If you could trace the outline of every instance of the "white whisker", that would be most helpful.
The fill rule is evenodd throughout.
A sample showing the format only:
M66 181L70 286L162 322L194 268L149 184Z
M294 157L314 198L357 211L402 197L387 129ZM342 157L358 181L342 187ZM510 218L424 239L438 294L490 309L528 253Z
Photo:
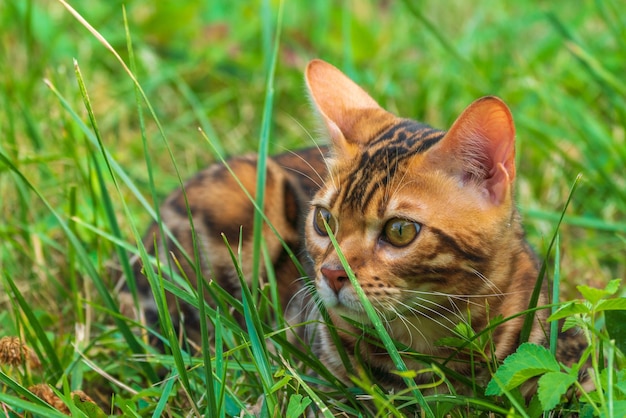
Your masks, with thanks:
M454 327L458 324L442 313L434 309L421 304L416 304L418 307L435 315L435 316L431 316L425 312L403 302L397 299L397 304L403 306L409 311L424 317L436 324L454 333ZM425 299L423 301L435 304L456 317L462 322L464 322L465 318L450 309L438 304L435 302ZM452 327L445 324L442 321L435 318L436 315L446 320Z

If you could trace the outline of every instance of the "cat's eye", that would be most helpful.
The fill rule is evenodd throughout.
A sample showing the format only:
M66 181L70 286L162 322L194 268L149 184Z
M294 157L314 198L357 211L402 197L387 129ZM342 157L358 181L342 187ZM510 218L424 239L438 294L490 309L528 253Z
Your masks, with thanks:
M398 247L403 247L411 243L416 238L420 231L421 227L418 223L404 219L398 218L393 218L386 223L383 230L383 239L392 245Z
M319 235L326 236L328 235L325 225L325 222L335 234L337 230L337 222L328 209L321 207L317 207L315 208L313 224L316 231Z

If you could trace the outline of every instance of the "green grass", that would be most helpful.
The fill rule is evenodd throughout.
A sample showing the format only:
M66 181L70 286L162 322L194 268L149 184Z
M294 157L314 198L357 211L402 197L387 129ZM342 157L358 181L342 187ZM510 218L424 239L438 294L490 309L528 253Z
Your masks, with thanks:
M503 98L511 108L517 125L518 201L532 245L543 257L553 239L572 185L582 175L559 228L558 252L553 250L546 262L548 273L560 282L562 299L580 298L576 284L604 288L611 279L626 278L626 85L626 19L617 0L589 2L472 2L462 1L384 2L284 1L282 15L278 1L75 1L69 2L93 29L92 33L60 1L6 0L0 5L0 246L0 336L20 336L43 364L38 368L0 365L0 410L8 416L53 416L26 388L37 383L50 383L69 404L71 390L82 389L113 416L234 416L260 399L278 416L298 416L309 402L353 413L366 406L307 353L292 347L286 337L288 330L269 327L275 288L251 289L242 302L233 300L212 282L193 289L180 277L178 287L151 274L164 313L166 290L197 307L217 326L218 353L204 346L194 359L169 326L164 327L166 354L157 354L130 330L136 325L119 313L109 269L118 258L126 268L128 252L148 256L135 243L151 219L159 219L158 203L186 178L222 156L258 151L272 153L312 145L320 139L304 88L302 72L309 59L320 57L342 68L391 111L446 129L469 102L488 93ZM591 332L598 366L608 362L603 377L618 389L601 391L582 401L607 415L624 407L624 360L617 347L609 342L606 331ZM538 416L506 390L504 396L472 399L426 397L437 416L449 410L454 417L470 414L469 409L521 416ZM588 320L588 330L600 330L605 320L613 338L619 334L624 310L594 302L591 312L576 311ZM418 402L409 392L390 396L374 392L375 404L397 417ZM242 330L226 311L232 305L244 315L250 332ZM197 297L206 290L222 302L214 309ZM258 240L255 258L265 256Z

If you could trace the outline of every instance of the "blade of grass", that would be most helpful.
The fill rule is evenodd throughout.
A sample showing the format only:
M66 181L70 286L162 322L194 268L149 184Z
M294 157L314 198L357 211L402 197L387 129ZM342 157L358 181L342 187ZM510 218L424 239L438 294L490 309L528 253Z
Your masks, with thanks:
M12 163L4 154L0 152L0 161L7 165L12 171L41 201L63 231L67 239L74 248L76 252L77 258L85 270L87 276L91 279L104 302L106 307L111 311L120 314L117 306L102 279L97 272L87 252L77 237L71 230L68 225L43 195ZM136 338L126 323L118 317L114 316L115 323L124 336L132 351L136 353L142 353L143 349L136 340ZM157 375L149 364L143 362L140 363L146 374L153 382L158 380ZM55 370L61 371L61 365L55 364ZM56 353L50 353L51 359L56 359ZM52 361L58 364L58 359ZM38 323L35 319L34 323Z
M547 268L547 263L558 235L558 232L566 211L573 197L575 191L583 175L579 174L576 178L571 188L567 199L558 221L553 235L545 255L544 261L542 263L528 306L529 313L525 317L521 331L519 340L520 344L528 341L533 325L535 314L533 308L537 307L538 299L543 287L543 280L544 280Z
M9 286L13 295L13 297L28 320L28 326L33 329L35 336L35 340L44 350L45 356L39 356L41 360L44 360L49 363L50 370L55 379L57 379L63 374L63 368L55 350L46 333L42 325L35 314L32 309L32 305L26 301L11 277L7 275L6 278L6 282ZM2 158L3 154L0 154L0 158Z
M335 416L331 411L328 406L324 403L314 390L302 379L294 368L288 362L283 360L283 364L286 369L290 371L291 375L299 384L310 397L317 408L318 409L317 414L321 414L324 418L331 418Z
M152 192L153 203L155 201L155 211L157 219L159 218L158 204L156 205L157 200L155 199L154 186L153 171L151 167L150 155L147 151L145 122L140 99L140 94L135 84L134 87L135 99L138 119L144 152L144 158L146 165L146 170L148 174L149 188ZM140 307L136 281L126 252L119 246L115 245L116 250L119 262L121 264L128 288L133 298L135 308L139 311ZM125 6L122 7L125 35L131 71L135 72L135 65L134 55ZM107 216L113 232L116 237L121 237L116 216L110 216L110 212L107 210Z
M163 242L163 248L167 248L167 235L164 231L164 225L161 220L152 164L148 150L145 123L141 104L142 94L138 81L134 86L136 105L140 122L140 128L144 150L144 157L149 179L149 187L151 191L160 232L160 236ZM207 410L210 416L216 416L215 394L212 385L211 359L209 351L209 340L206 322L201 319L200 323L204 364L207 377L206 384ZM191 394L190 385L183 359L177 343L175 334L171 321L164 321L168 330L170 344L174 357L176 366L184 387L189 395ZM136 66L133 47L127 19L126 8L123 6L123 13L126 38L131 73L135 74ZM200 269L200 263L195 263L198 289L198 303L200 318L205 318L204 291L203 286L204 282ZM183 192L189 222L191 230L195 261L200 259L192 217L184 187ZM160 292L161 303L157 303L157 309L164 309L157 314L163 318L169 318L169 310L167 310L167 301L163 292ZM169 276L173 276L173 266L170 257L167 256ZM177 172L178 170L172 156L172 161ZM167 141L164 134L163 138L167 146ZM179 174L179 181L182 185L182 180ZM162 284L162 275L159 276ZM159 290L164 288L160 285ZM199 408L194 404L195 409ZM146 97L146 102L149 103Z
M67 415L64 414L45 403L38 398L31 394L34 400L30 400L30 398L26 400L1 392L0 393L0 404L4 403L7 405L11 405L22 410L37 414L37 416L55 418L67 418ZM7 417L18 416L22 415L10 415ZM38 403L33 403L35 399Z
M169 318L169 310L163 287L163 277L161 273L165 268L161 262L166 261L168 277L173 277L175 260L170 257L157 259L158 281L155 276L149 281L151 290L157 300L156 305L162 328L174 357L174 362L187 393L190 393L188 380L181 351L178 345L177 336L172 322ZM135 99L142 141L144 160L148 177L148 185L154 206L155 219L160 232L159 236L164 248L168 248L165 227L160 214L159 201L155 185L154 170L148 146L145 121L142 103L142 91L136 78L133 86L135 95ZM132 41L128 24L128 20L125 7L122 7L123 14L127 49L129 56L130 74L136 74L136 65ZM137 309L141 309L138 303L135 279L132 275L127 275L126 280L133 295ZM186 194L183 188L187 212L192 230L192 235L194 242L194 251L196 251L194 230ZM135 239L138 243L142 238L135 232ZM198 284L202 286L202 280L198 280ZM155 241L154 249L159 248ZM145 101L150 106L146 96ZM178 170L175 163L172 158L176 170ZM178 266L180 273L183 270ZM182 184L180 176L178 181ZM163 136L167 145L167 140ZM213 402L209 402L210 407Z
M192 393L189 377L187 373L182 351L178 343L177 335L170 316L167 299L165 293L165 283L167 283L162 274L160 259L158 252L158 247L155 241L155 258L157 262L157 266L156 273L152 268L144 269L148 281L150 286L157 309L157 313L159 320L159 324L163 332L174 360L174 364L182 385L184 389L188 394ZM138 246L141 258L146 266L150 257L142 241L138 241ZM192 403L191 407L199 415L198 408L193 399L191 399Z
M272 231L279 239L289 258L296 266L305 279L307 279L306 273L292 250L282 239L277 231L258 205L255 200L248 192L236 175L232 170L224 157L213 144L213 143L201 129L200 132L218 159L227 169L242 191L253 205L256 211L260 213L266 223ZM352 366L345 351L345 349L334 327L329 326L329 332L333 341L337 348L343 364L348 371L352 372ZM320 369L321 363L310 366L336 386L343 386L339 379L325 368ZM330 323L330 318L323 304L317 302L317 307L325 323ZM304 358L299 359L305 362L310 359ZM305 285L311 286L310 280Z
M560 234L557 233L555 243L555 250L554 271L552 287L552 301L551 314L554 314L558 308L558 304L560 299L560 260L561 256L560 251ZM558 337L558 329L559 321L552 321L550 324L550 350L553 355L556 356L557 343Z
M533 217L538 219L542 219L553 222L559 222L560 219L565 224L582 228L595 229L595 230L620 233L626 233L626 223L613 223L601 219L584 217L579 216L565 215L537 209L528 208L521 210L524 215L529 217Z
M214 324L215 365L215 369L214 373L210 367L207 371L206 362L204 359L206 380L211 380L214 392L206 395L213 397L218 407L219 415L211 415L220 418L224 418L226 413L225 400L225 385L222 384L226 375L226 364L227 360L223 351L223 325L221 321L221 315L218 307L216 314ZM205 356L205 348L203 345L203 357ZM205 318L201 314L200 318ZM207 412L209 409L207 406Z
M273 310L277 328L285 328L284 312L282 306L279 294L279 289L277 280L272 260L268 251L266 243L263 240L262 245L262 254L264 258L265 270L270 289L270 295L272 307Z
M175 163L175 159L161 123L151 103L136 77L117 52L106 39L73 8L64 0L58 0L104 47L113 55L132 81L136 89L139 93L157 127L160 135L167 150L169 158L172 161L178 183L181 186L187 209L189 207L183 185L184 183L179 170ZM115 172L123 177L125 183L134 193L151 215L153 219L157 220L159 227L163 226L158 213L148 204L130 180L114 161L98 139L93 141L107 158L107 164L116 168ZM132 222L131 224L135 238L139 239L140 235L137 232ZM123 203L124 203L123 195L120 193L117 181L114 182ZM161 229L161 231L164 240L166 238ZM172 265L168 263L171 273ZM178 241L174 239L174 243L178 245ZM68 106L65 107L74 114ZM87 136L92 139L92 134ZM194 240L195 234L191 234ZM128 209L124 208L127 214ZM196 249L195 242L194 243L194 249ZM61 97L58 93L57 97ZM77 116L76 119L81 120ZM182 254L186 254L184 250Z
M264 103L257 164L256 198L255 199L256 205L262 211L264 207L266 174L268 157L272 116L274 93L274 79L280 43L280 36L282 23L283 5L282 0L279 3L278 15L274 38L274 43L267 73L266 92ZM256 300L259 283L261 259L261 247L263 220L263 215L258 209L254 214L253 228L252 271L252 282L251 287L253 296Z
M102 154L107 169L111 175L113 171L104 151L105 148L102 142L98 126L82 76L80 69L77 62L75 62L75 72L83 101L85 107L95 136ZM100 195L104 204L107 217L113 225L116 225L115 216L115 212L102 175L97 159L94 157L93 159L96 170L96 174L101 191ZM92 278L101 296L105 301L106 307L114 312L119 313L118 309L108 290L107 286L99 275L94 271ZM136 337L124 321L120 319L115 319L117 324L125 339L129 344L132 351L136 353L144 353L143 349L137 341ZM142 362L142 366L152 382L156 382L158 378L155 372L150 365ZM115 178L112 176L117 190L119 191L119 186ZM119 227L117 232L119 233Z
M159 394L159 400L151 417L155 418L164 416L163 412L167 406L167 403L170 398L174 385L176 379L166 379L165 383L162 389Z
M29 405L36 407L45 408L51 411L56 411L52 407L42 400L36 396L17 382L0 370L0 382L7 388L12 389L15 393L19 395L21 399L28 401ZM0 390L0 396L4 395L9 396L4 393ZM7 402L7 404L13 404L8 402Z
M271 393L271 389L274 384L269 360L268 351L265 343L263 330L260 319L254 305L254 299L242 272L237 258L224 234L221 235L228 250L240 282L244 312L244 318L249 336L250 345L260 378L264 389L267 412L273 413L277 404L277 400L275 394ZM241 237L239 242L242 242Z
M198 286L197 291L201 336L201 347L204 369L204 373L206 377L205 382L205 396L207 400L206 412L205 415L208 416L217 417L222 398L218 398L217 388L214 387L214 376L210 350L211 346L211 340L208 332L208 328L206 320L207 316L205 305L205 300L204 281L199 275L197 282ZM218 331L218 326L222 325L219 319L219 310L217 310L214 323L214 327L216 334L220 333L220 341L216 341L215 344L221 343L221 330ZM221 351L221 347L218 349L216 345L216 352Z
M212 124L206 115L206 109L203 108L203 104L199 102L197 97L189 86L184 80L184 79L177 74L173 77L173 81L180 92L185 98L191 108L196 119L199 121L203 131L206 132L209 137L213 138L214 147L219 151L220 154L225 155L225 148L219 140L216 132Z
M332 244L347 275L367 315L394 364L397 370L401 372L406 372L408 370L393 341L389 335L371 303L365 294L349 265L338 244L331 228L324 219L325 227ZM434 417L434 414L430 407L425 400L420 390L415 385L415 381L403 375L403 379L420 406L424 414L429 417Z
M172 352L177 370L186 393L192 393L181 350L177 342L177 337L170 317L164 290L160 263L158 263L158 278L152 269L147 269L147 278L153 292L159 318L163 330L169 343L169 347ZM137 80L133 74L106 40L92 27L72 8L62 0L58 0L113 53L132 79L136 88L140 93L149 109L169 152L170 158L174 161L172 153L161 125L151 105ZM110 174L113 180L116 189L120 197L126 213L129 213L122 194L108 159L106 151L98 131L94 114L79 70L77 72L82 95L98 143L98 147L101 151ZM149 258L145 247L139 238L140 236L133 222L131 222L131 227L138 242L139 250L142 261L147 262ZM183 181L175 164L174 165L180 185L182 185ZM197 411L197 406L191 398L192 408ZM173 272L173 267L168 258L169 271ZM194 240L194 249L197 257L197 247ZM186 201L186 208L190 207ZM161 261L156 256L157 262ZM190 222L191 224L191 216L189 212ZM165 234L161 234L164 240ZM155 243L155 248L159 247Z

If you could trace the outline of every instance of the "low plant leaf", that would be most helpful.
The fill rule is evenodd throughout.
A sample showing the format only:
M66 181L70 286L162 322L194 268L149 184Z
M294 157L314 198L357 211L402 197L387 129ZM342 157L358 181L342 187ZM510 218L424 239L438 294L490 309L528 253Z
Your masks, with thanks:
M599 289L584 285L580 285L576 287L585 299L593 304L597 303L604 298L611 295L610 291L603 289Z
M626 310L607 310L604 312L605 318L606 329L611 339L615 341L615 345L622 353L626 353ZM607 302L612 301L613 299L606 301ZM620 298L625 301L626 299Z
M100 407L99 407L94 403L90 401L86 401L81 398L79 394L74 394L73 399L74 403L79 410L83 412L86 416L96 418L106 418L107 416Z
M575 316L565 317L561 331L564 332L570 329L575 327L584 328L586 324L586 322L585 318Z
M287 409L286 418L294 418L299 417L303 415L306 409L312 402L309 397L304 397L299 394L295 394L290 397Z
M609 415L604 412L603 411L600 415L601 418L618 417L626 417L626 400L622 400L618 401L614 401L612 404L612 413Z
M621 279L614 279L609 282L605 288L605 291L609 292L612 295L616 294L620 287L621 281Z
M538 382L538 396L544 411L552 410L560 401L561 397L565 394L570 386L576 381L576 377L560 372L549 372L541 376Z
M517 351L505 359L503 364L498 369L489 383L485 392L486 395L498 395L502 394L504 390L510 390L520 385L531 378L549 372L556 372L560 371L560 366L549 350L541 346L530 343L524 343L518 347Z
M589 307L586 303L578 301L573 301L565 304L554 313L548 317L547 321L552 321L557 320L577 314L590 313L591 311Z
M600 301L597 305L595 309L597 311L626 311L626 297L622 297L618 298L614 298Z

